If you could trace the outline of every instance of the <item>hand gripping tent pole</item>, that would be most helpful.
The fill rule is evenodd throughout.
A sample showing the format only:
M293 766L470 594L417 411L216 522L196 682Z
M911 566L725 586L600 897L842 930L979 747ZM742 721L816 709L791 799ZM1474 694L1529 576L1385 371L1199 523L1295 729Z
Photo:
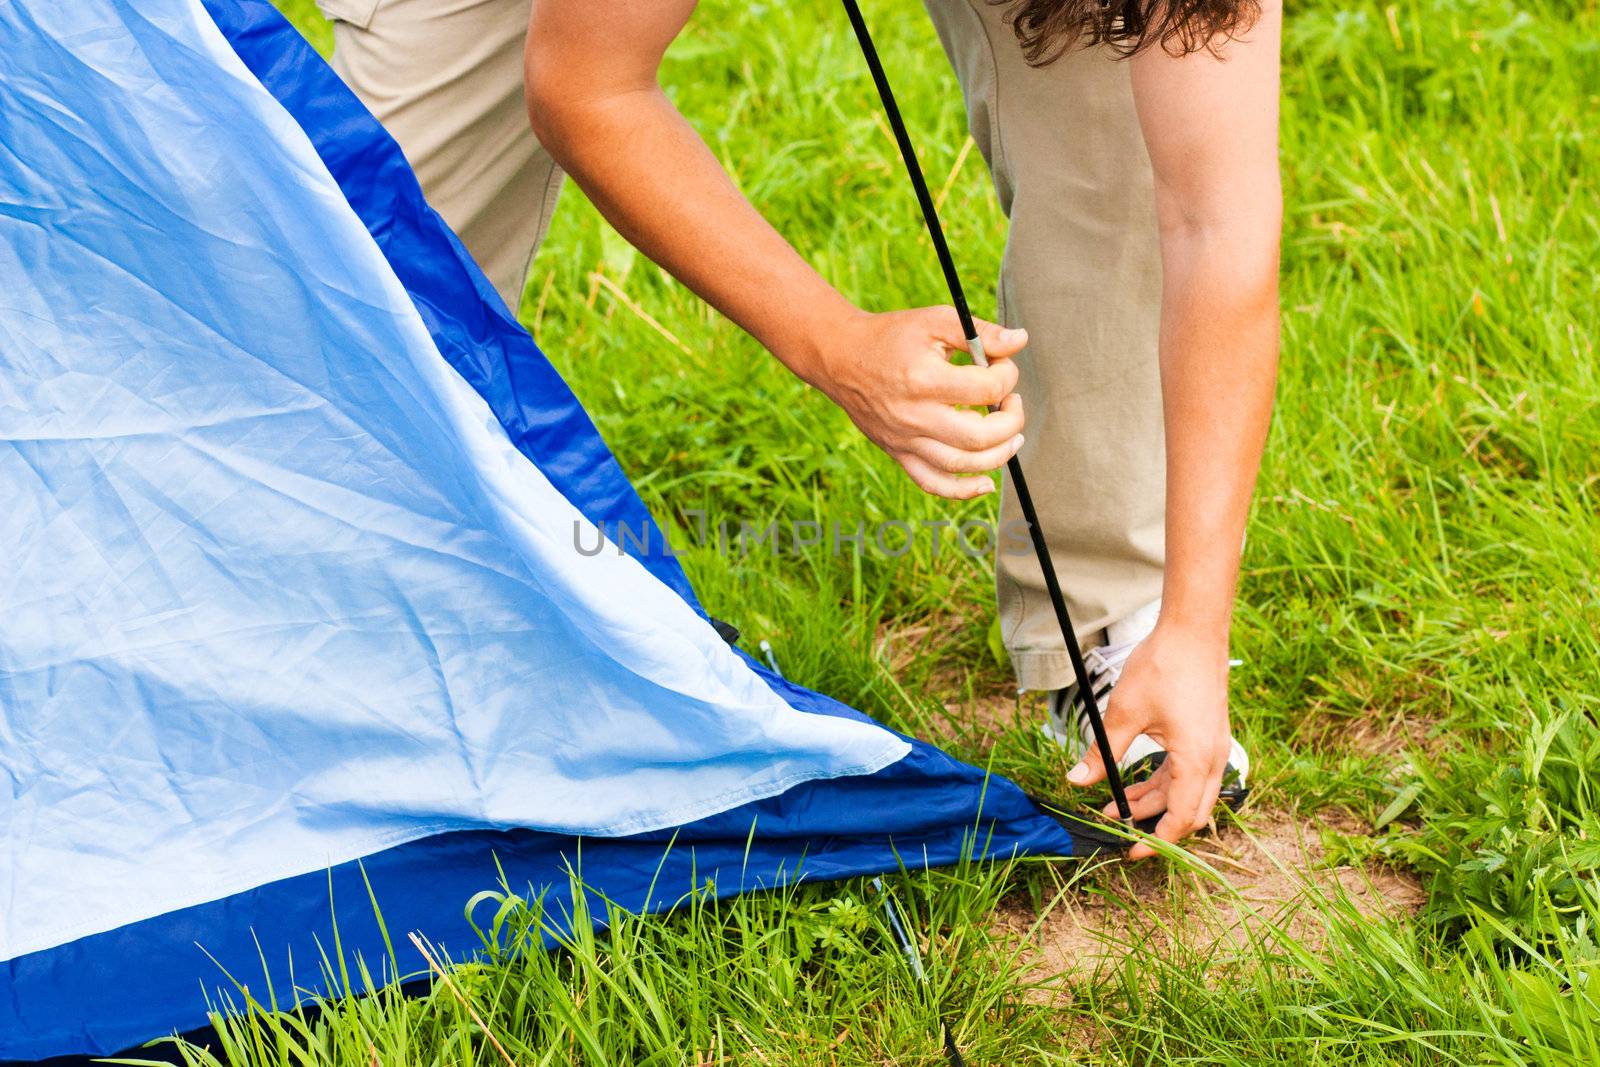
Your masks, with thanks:
M941 267L955 309L975 363L987 366L987 361L932 198L906 126L857 0L842 0L895 137ZM1006 465L1045 581L1047 592L1065 643L1077 685L1077 697L1090 724L1121 822L1132 825L1132 818L1118 766L1111 747L1054 566L1019 459L1013 456Z

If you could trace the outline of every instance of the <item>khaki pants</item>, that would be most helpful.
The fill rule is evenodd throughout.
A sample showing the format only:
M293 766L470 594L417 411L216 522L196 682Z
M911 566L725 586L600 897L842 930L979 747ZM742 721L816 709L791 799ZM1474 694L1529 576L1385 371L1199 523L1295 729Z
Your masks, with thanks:
M1075 51L1044 68L1029 68L1000 8L982 0L924 0L963 88L971 135L987 162L1010 227L998 285L1000 321L1029 330L1030 344L1018 359L1027 437L1020 458L1075 625L1085 646L1105 641L1105 631L1160 598L1164 557L1164 439L1158 360L1161 273L1152 174L1134 109L1128 65L1099 52ZM1058 689L1070 684L1071 670L1039 569L1025 538L1003 538L996 573L1002 632L1022 689ZM1001 504L1006 529L1025 529L1008 477Z
M532 0L317 0L324 13L333 21L335 46L331 64L400 145L432 205L457 234L513 312L518 308L532 255L547 231L564 175L530 132L523 91L523 56Z
M1128 67L1099 53L1075 52L1043 69L1029 68L999 9L983 0L925 0L962 85L971 130L1011 224L999 285L1000 319L1029 329L1032 343L1019 360L1027 430L1022 459L1079 634L1090 646L1106 639L1104 631L1160 597L1164 546L1164 448L1157 356L1161 268L1149 163L1133 108ZM432 204L453 227L513 310L519 301L529 261L548 225L563 175L529 131L523 100L522 52L531 0L319 0L335 24L334 66L401 145ZM1023 689L1055 689L1069 684L1070 666L1031 550L1003 537L996 575L1003 634ZM1021 522L1009 484L1002 498L1002 519Z

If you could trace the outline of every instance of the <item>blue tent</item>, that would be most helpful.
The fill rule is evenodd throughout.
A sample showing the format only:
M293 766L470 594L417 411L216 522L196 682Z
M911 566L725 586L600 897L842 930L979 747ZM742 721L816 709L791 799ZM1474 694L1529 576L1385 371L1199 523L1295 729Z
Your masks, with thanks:
M656 907L710 876L723 893L960 859L962 852L1071 854L1073 837L1015 787L769 672L720 638L645 509L575 398L424 200L397 146L266 0L22 0L0 8L0 547L0 1060L108 1052L204 1022L203 990L273 960L314 960L336 921L345 952L383 955L366 882L392 927L466 947L465 900L500 879L548 888L557 907L581 841L584 880L626 908ZM647 551L575 552L618 524L650 533Z

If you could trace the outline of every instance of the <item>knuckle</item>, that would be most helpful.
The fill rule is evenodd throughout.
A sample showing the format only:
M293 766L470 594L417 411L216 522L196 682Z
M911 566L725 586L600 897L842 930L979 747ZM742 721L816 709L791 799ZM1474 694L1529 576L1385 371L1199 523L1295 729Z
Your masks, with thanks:
M917 397L923 396L929 391L930 375L926 364L919 361L910 363L904 366L901 373L901 383L903 391L909 395Z

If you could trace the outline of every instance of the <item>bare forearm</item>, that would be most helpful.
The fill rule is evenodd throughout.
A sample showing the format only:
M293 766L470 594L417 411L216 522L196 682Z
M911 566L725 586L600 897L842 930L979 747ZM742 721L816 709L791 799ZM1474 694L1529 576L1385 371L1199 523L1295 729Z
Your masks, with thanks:
M1274 236L1256 242L1200 233L1174 238L1167 243L1161 350L1161 370L1167 444L1167 558L1162 619L1213 640L1225 640L1237 579L1245 526L1273 404L1278 358L1277 256Z
M1282 15L1281 0L1261 0L1259 18L1242 34L1185 57L1151 49L1132 60L1135 101L1154 171L1164 273L1160 355L1167 438L1167 556L1162 619L1213 644L1225 638L1236 584L1246 518L1269 421L1276 378L1278 323L1278 256L1282 196L1277 155L1279 61Z
M821 278L740 194L702 140L659 89L652 86L597 100L564 105L558 118L535 119L541 140L612 224L627 239L758 340L803 379L813 379L816 338L831 336L842 319L858 313L853 305Z

